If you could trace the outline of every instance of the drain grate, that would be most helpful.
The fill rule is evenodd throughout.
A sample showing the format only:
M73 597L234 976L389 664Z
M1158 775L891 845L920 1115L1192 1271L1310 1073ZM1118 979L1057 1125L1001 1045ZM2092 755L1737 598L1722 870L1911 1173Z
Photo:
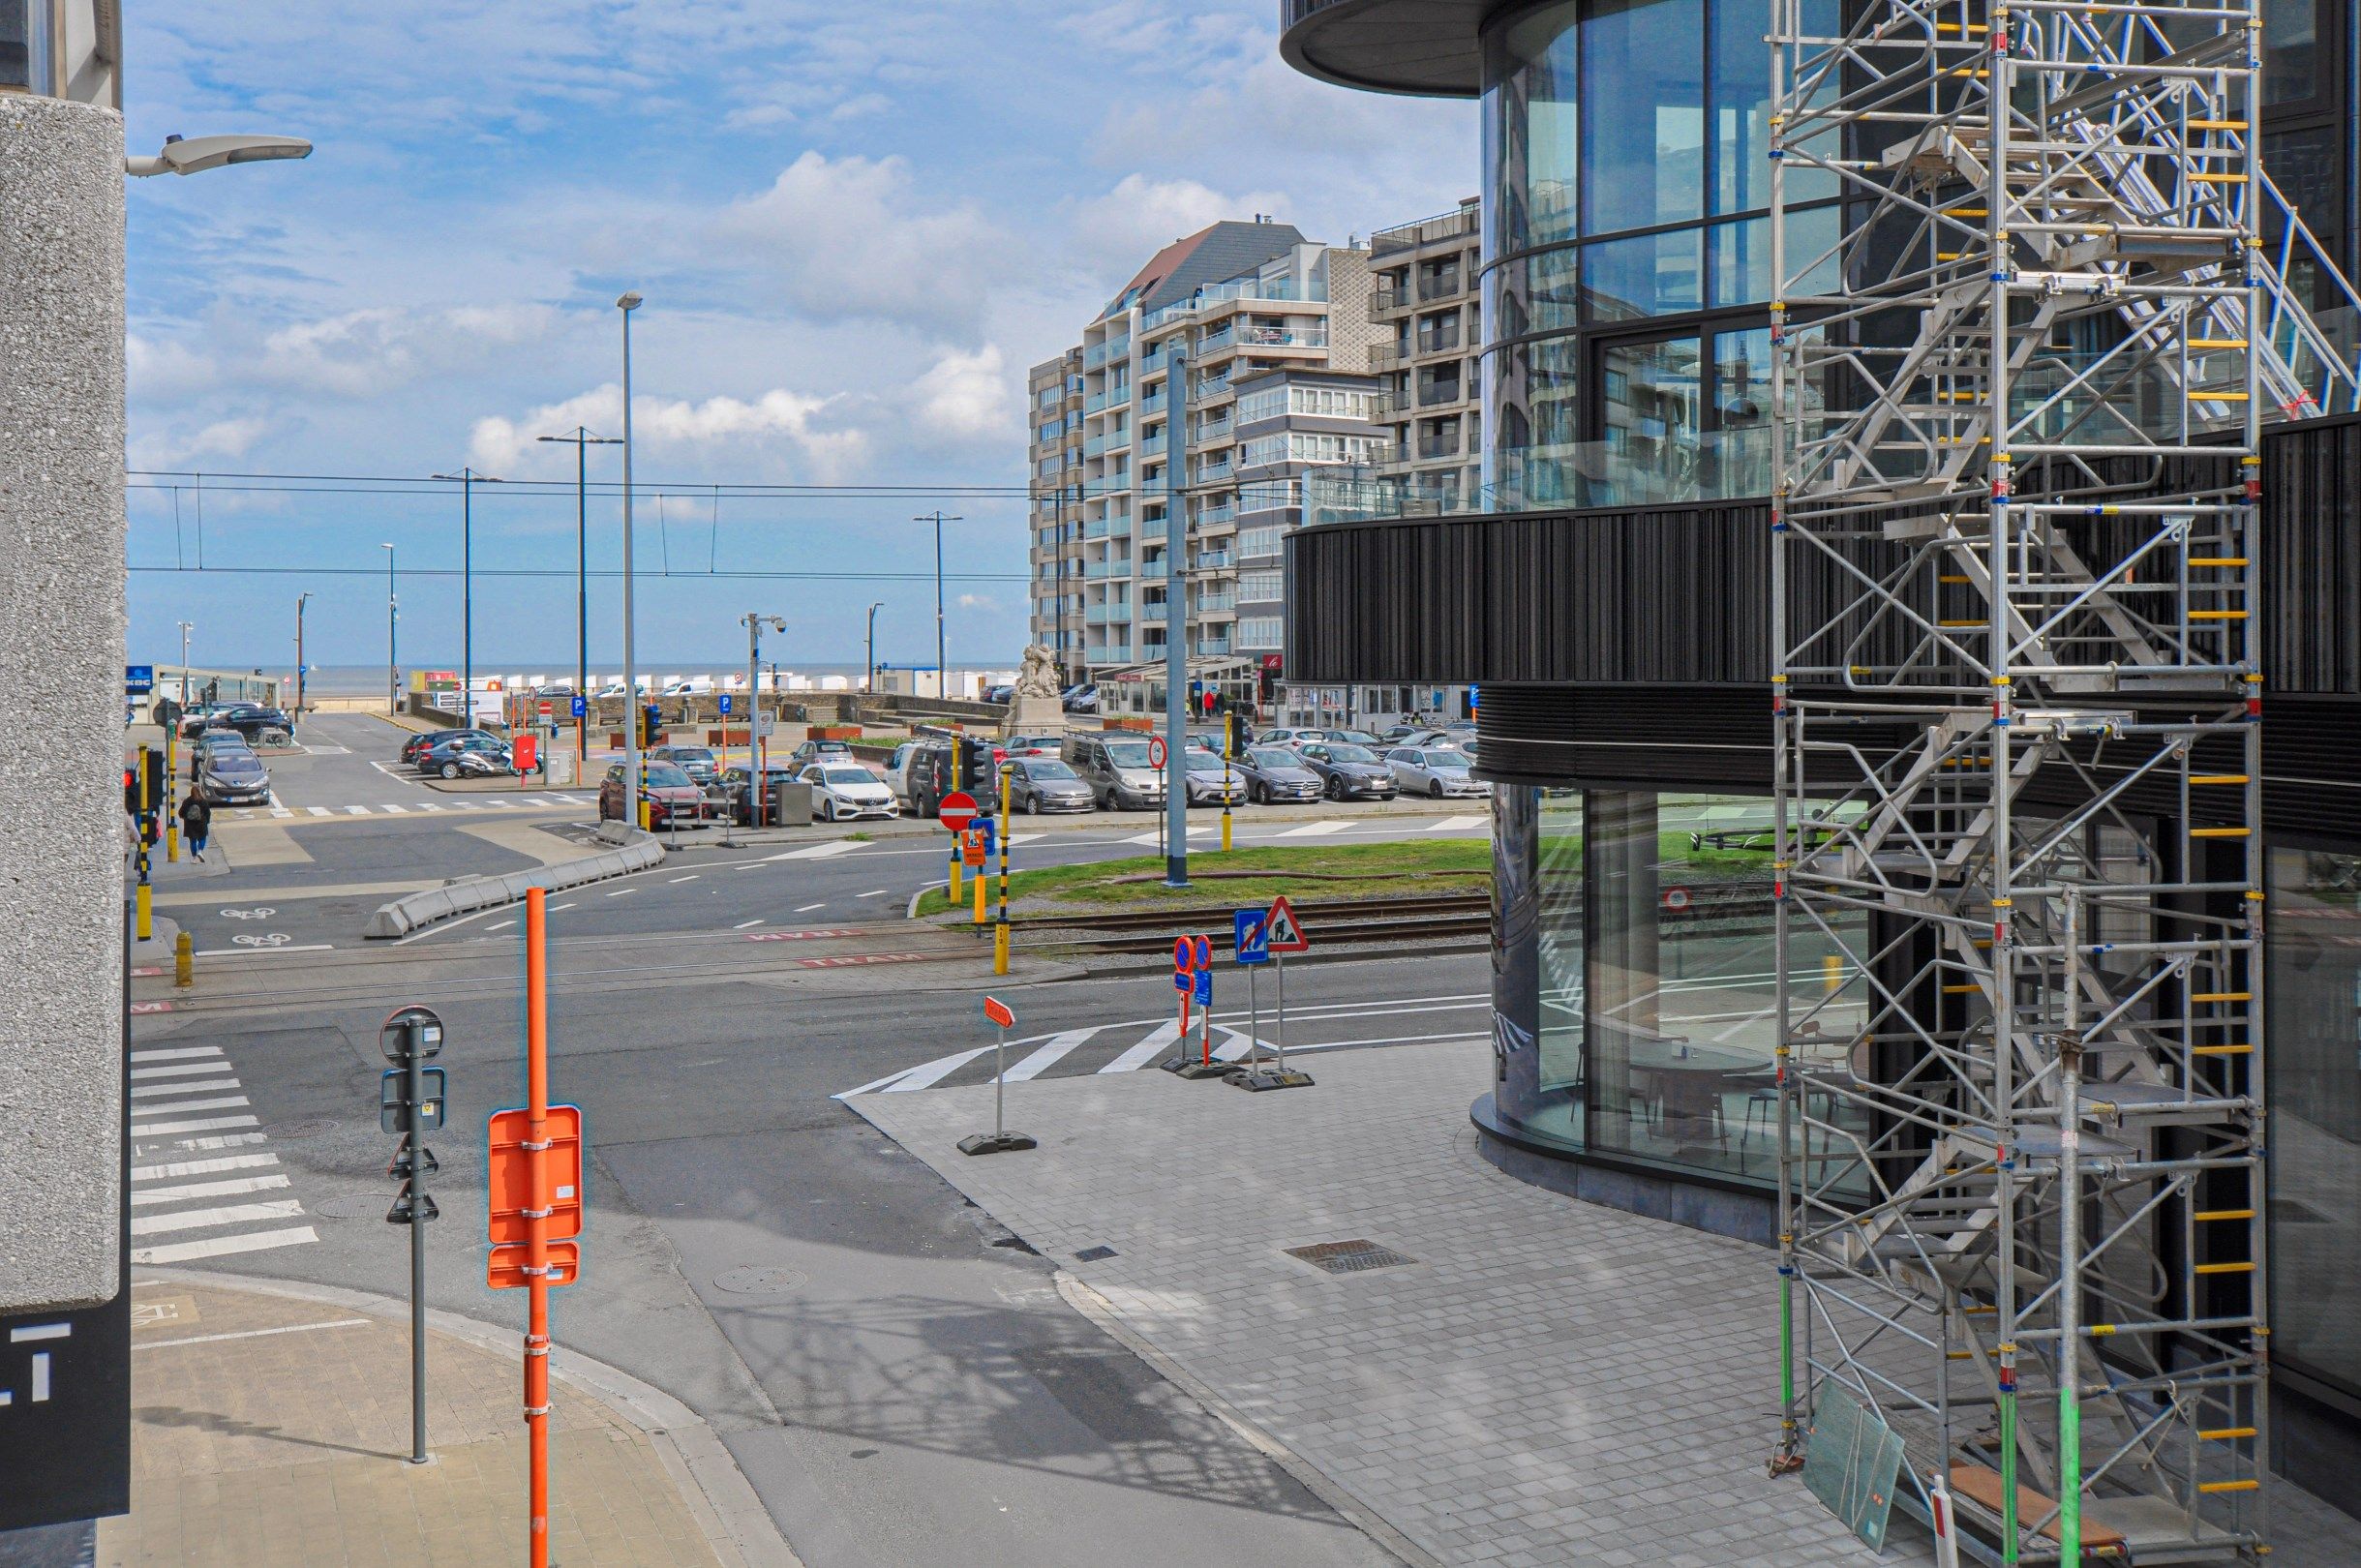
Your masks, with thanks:
M1410 1264L1417 1260L1380 1244L1363 1238L1282 1250L1290 1255L1334 1276Z

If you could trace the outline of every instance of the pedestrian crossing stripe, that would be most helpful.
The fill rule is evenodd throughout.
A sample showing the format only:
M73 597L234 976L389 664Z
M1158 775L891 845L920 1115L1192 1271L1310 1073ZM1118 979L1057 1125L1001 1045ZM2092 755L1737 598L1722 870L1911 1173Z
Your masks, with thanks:
M401 803L348 804L339 807L317 805L294 807L279 804L263 807L231 807L219 814L232 821L252 820L264 815L276 820L304 815L319 819L345 816L404 815L413 812L469 811L487 809L552 809L594 804L591 797L551 793L543 796L491 796Z
M130 1169L131 1262L140 1265L179 1264L309 1244L321 1239L310 1223L278 1155L265 1149L266 1132L223 1131L258 1126L255 1114L180 1120L141 1120L132 1126L136 1159ZM136 1117L148 1118L247 1105L247 1097L217 1098L213 1092L241 1087L235 1076L195 1079L186 1073L229 1073L232 1066L217 1047L157 1047L133 1051ZM162 1102L154 1097L192 1092L207 1097Z

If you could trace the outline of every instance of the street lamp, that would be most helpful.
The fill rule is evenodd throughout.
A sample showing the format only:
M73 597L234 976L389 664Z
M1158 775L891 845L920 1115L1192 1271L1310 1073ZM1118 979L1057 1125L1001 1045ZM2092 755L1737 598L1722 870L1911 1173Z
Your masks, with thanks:
M473 727L475 717L471 661L471 492L473 483L500 483L498 478L478 473L470 467L464 467L456 473L439 473L431 476L436 480L463 483L463 672L462 727Z
M866 646L867 666L863 691L874 696L875 660L874 655L874 626L876 614L883 605L882 601L869 605L866 615L867 629Z
M314 146L308 139L279 136L232 134L188 138L178 135L167 136L159 155L125 157L125 173L136 177L169 174L186 175L238 164L309 158Z
M950 696L945 649L944 569L942 528L946 521L964 521L963 517L954 516L947 518L939 509L932 514L916 516L912 521L930 522L934 525L935 546L935 581L937 605L938 653L937 669L938 680L938 700L948 700Z
M188 666L190 634L193 629L193 623L182 621L177 623L181 636L181 705L185 711L189 702L189 671Z
M582 773L584 740L589 709L589 690L587 672L587 444L622 444L621 438L594 437L579 425L571 435L536 437L540 443L576 443L578 452L577 497L578 500L577 578L578 582L578 659L576 695L582 700L585 717L577 721L577 773Z
M749 634L747 676L749 806L749 825L761 826L759 819L766 800L765 785L757 753L759 722L761 711L758 696L761 630L767 624L783 635L786 623L782 617L751 612L740 618L740 623L747 627ZM726 749L726 723L722 732Z
M388 575L388 639L389 714L399 712L399 689L397 645L398 612L395 568L395 545L384 541L380 546L386 553Z
M304 640L304 610L311 593L306 592L299 594L296 608L297 621L295 640L297 658L295 707L294 720L299 723L303 715L305 680L306 677Z
M622 587L622 675L625 693L624 821L640 827L641 765L639 739L639 709L635 659L630 331L631 314L644 303L637 291L625 291L615 303L621 317L622 380L622 552L624 557Z

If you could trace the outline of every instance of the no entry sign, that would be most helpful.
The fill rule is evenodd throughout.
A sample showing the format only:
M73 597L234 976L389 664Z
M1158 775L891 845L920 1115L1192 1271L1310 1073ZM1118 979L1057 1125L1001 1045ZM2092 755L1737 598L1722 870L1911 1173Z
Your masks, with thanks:
M975 798L964 792L953 792L943 798L938 807L939 819L947 829L957 832L966 829L980 813Z

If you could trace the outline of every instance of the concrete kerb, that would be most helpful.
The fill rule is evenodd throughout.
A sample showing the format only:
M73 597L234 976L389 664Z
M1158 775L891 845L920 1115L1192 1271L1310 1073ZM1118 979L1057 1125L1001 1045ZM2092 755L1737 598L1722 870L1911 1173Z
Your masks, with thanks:
M609 837L602 823L600 834L621 847L573 861L420 891L384 904L374 913L364 934L371 939L399 938L442 919L520 901L535 887L553 891L646 870L664 861L665 848L655 837L623 827L620 839Z
M645 1432L716 1555L731 1568L804 1568L711 1424L683 1402L614 1367L554 1344L549 1365L554 1376L620 1410ZM398 1322L409 1319L409 1303L341 1287L142 1265L137 1277L228 1290L246 1290L350 1310ZM495 1354L521 1353L521 1330L503 1329L459 1313L429 1308L425 1315L430 1329Z

